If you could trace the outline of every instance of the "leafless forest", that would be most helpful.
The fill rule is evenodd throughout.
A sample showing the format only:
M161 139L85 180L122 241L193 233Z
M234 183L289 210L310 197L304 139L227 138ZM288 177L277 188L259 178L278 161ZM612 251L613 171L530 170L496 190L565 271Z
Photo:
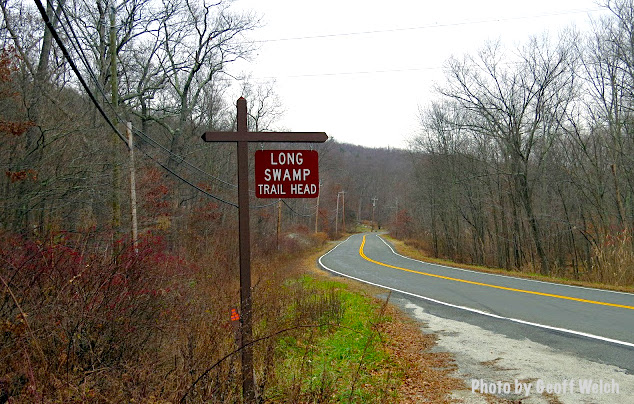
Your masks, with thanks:
M438 100L420 111L422 133L411 143L416 156L416 199L420 202L411 213L434 254L471 262L510 269L526 268L541 273L630 286L634 280L631 234L634 214L634 176L632 111L634 82L634 9L631 1L609 1L611 17L595 23L593 32L566 31L555 38L548 36L532 38L516 49L504 49L494 42L484 45L479 51L447 61L444 82L437 87Z
M156 398L174 401L190 391L190 397L236 397L236 363L222 363L200 391L195 378L220 354L231 350L232 338L223 328L237 296L237 215L235 145L202 143L200 137L205 130L234 130L235 121L232 62L254 57L255 45L244 38L259 26L256 16L233 11L228 2L130 0L126 2L57 0L44 4L15 1L1 1L0 107L0 278L0 403L9 398L107 402L106 392L118 392L109 399L128 401L160 390ZM611 17L595 22L592 32L568 31L530 38L513 50L494 42L448 60L433 102L420 108L420 132L412 134L410 150L372 149L330 141L319 146L321 189L320 200L251 200L256 285L254 289L269 327L284 316L275 292L284 258L365 225L386 229L437 256L463 262L623 286L634 284L634 6L631 0L606 1ZM283 111L273 83L238 77L240 92L248 101L250 129L269 130ZM272 345L263 344L258 351L257 371L263 381L273 360ZM137 212L138 239L133 243L133 209ZM131 172L135 177L136 204L132 203Z

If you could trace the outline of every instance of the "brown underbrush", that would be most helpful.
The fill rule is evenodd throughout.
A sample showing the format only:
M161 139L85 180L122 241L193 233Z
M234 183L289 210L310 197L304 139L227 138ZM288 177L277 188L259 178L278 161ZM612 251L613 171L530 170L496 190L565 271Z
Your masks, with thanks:
M236 349L235 333L230 323L230 309L239 307L238 274L226 252L210 250L197 255L196 260L185 258L187 254L170 252L163 237L148 234L141 239L137 249L123 240L114 243L107 237L100 238L92 234L72 234L60 233L43 240L34 240L7 234L0 236L0 277L2 284L0 295L0 402L177 402L188 392L188 401L237 402L240 391L238 357L230 356L200 379L211 363ZM278 282L286 275L280 272L280 263L293 252L300 253L323 243L323 238L298 235L286 239L279 253L258 256L254 263L254 289L258 335L266 333L279 323L284 303L276 294ZM271 349L271 343L258 345L258 350Z
M125 402L156 403L225 403L242 401L240 355L231 309L239 309L238 273L229 244L213 243L193 254L173 253L162 236L146 234L136 248L123 240L112 243L112 237L61 233L44 240L33 240L10 234L0 235L0 403L118 403ZM281 238L278 250L257 251L253 258L254 364L257 395L265 402L415 402L419 397L442 403L457 382L449 377L451 358L426 352L434 337L420 335L416 326L398 320L395 310L365 293L319 275L306 276L306 267L313 267L318 251L325 251L325 234L314 235L300 229Z

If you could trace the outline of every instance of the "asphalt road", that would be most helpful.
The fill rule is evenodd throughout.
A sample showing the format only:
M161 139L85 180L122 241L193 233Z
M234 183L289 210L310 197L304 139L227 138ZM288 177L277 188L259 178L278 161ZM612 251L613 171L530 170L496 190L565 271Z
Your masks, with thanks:
M335 247L319 259L319 266L337 275L351 278L396 292L396 298L413 300L426 307L432 314L474 324L514 338L526 338L599 362L614 365L626 370L630 374L634 373L634 294L571 286L477 272L422 262L397 254L388 243L375 233L366 233L352 236Z

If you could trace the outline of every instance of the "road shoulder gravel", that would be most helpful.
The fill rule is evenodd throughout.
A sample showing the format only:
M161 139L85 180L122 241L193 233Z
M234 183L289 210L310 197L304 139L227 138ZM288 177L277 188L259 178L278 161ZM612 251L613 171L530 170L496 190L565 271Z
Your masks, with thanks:
M455 376L466 381L469 390L455 391L453 397L456 401L466 403L566 403L602 403L611 404L634 403L634 377L618 367L599 363L578 357L571 353L560 351L530 340L512 338L475 325L432 315L413 299L393 297L392 301L396 303L407 313L421 322L421 332L437 334L438 341L434 350L452 353L457 366ZM592 393L592 384L605 391ZM590 387L590 394L581 393L582 387ZM527 395L525 386L530 383L531 389Z

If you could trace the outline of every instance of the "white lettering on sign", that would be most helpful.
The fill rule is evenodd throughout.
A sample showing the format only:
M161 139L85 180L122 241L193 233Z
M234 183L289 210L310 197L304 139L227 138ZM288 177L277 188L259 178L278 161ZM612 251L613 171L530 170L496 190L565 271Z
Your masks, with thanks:
M284 196L287 195L313 195L317 193L317 184L257 184L259 194L266 195Z
M297 153L289 152L284 153L280 153L276 155L272 153L271 156L271 165L303 165L303 159L302 152L295 152Z
M270 151L258 150L255 154L255 184L256 196L260 198L275 198L279 197L294 198L313 198L318 196L319 192L318 161L318 155L316 151L308 150L292 150Z
M271 195L277 195L281 196L286 195L286 193L283 188L282 184L258 184L259 192L260 194Z
M309 195L316 194L317 190L317 186L314 184L291 184L290 189L291 189L291 193L295 195L302 195L307 194Z
M264 180L267 181L305 181L310 174L311 173L310 169L270 169L268 168L264 170Z

